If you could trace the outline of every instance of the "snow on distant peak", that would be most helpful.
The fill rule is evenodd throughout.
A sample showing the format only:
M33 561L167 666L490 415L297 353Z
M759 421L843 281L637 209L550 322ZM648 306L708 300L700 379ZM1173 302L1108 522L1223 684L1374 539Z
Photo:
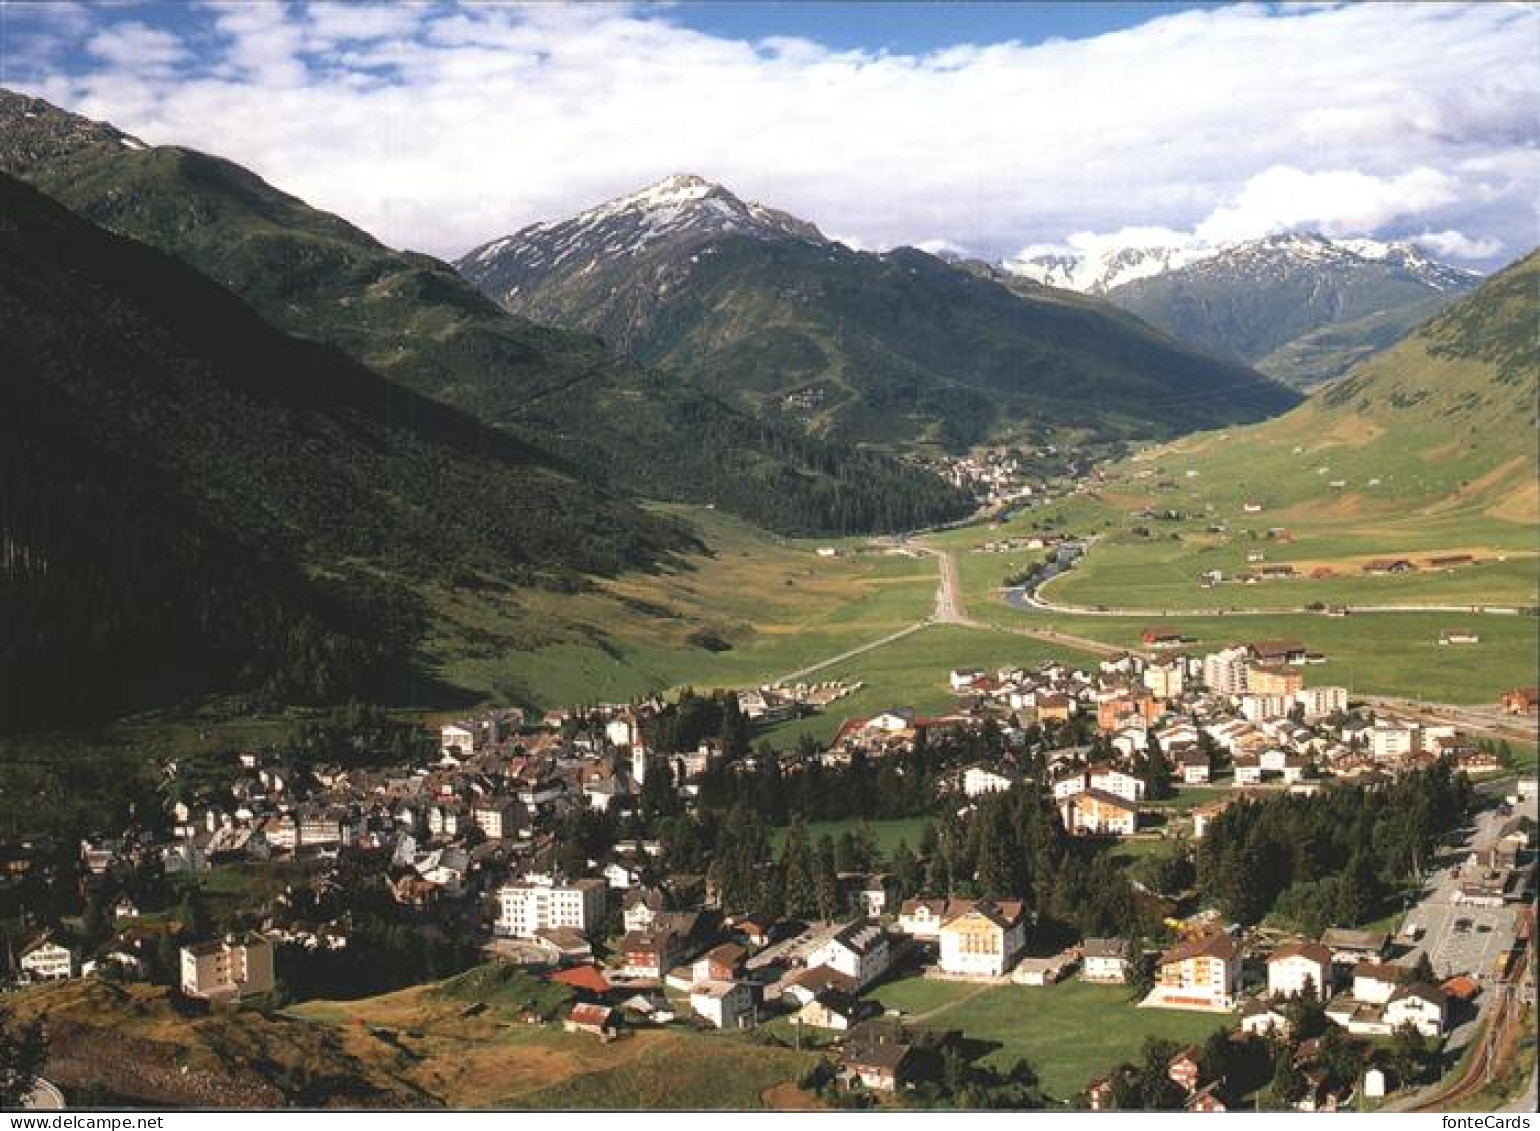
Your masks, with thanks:
M1214 253L1211 249L1194 246L1127 246L1082 253L1070 250L1030 253L1002 262L1001 267L1009 273L1047 285L1086 293L1099 294L1123 284L1178 269Z
M1430 287L1441 290L1466 286L1475 274L1437 262L1413 244L1362 238L1334 239L1309 231L1284 231L1245 241L1209 245L1144 246L1140 245L1030 249L1000 265L1009 272L1049 285L1099 295L1120 286L1206 261L1253 264L1285 262L1325 267L1378 263L1408 272Z

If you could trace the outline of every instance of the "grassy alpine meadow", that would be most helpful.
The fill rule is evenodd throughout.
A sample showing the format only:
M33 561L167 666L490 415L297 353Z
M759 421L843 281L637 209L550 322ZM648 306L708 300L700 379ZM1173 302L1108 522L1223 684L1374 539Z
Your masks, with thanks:
M429 595L436 625L426 651L438 660L438 675L475 695L542 706L624 699L677 686L734 687L772 680L922 620L933 609L938 570L932 557L886 553L861 539L795 540L778 538L719 511L701 507L664 508L695 526L707 550L668 570L601 581L580 593L436 591Z
M1459 704L1491 704L1508 688L1535 685L1540 678L1540 620L1532 616L1462 616L1442 613L1359 613L1339 618L1315 614L1242 615L1151 618L1017 614L1022 621L1118 645L1139 647L1141 631L1150 627L1182 632L1194 638L1193 650L1206 651L1228 644L1294 638L1326 656L1326 662L1304 668L1306 686L1342 684L1353 694L1376 694ZM1443 629L1468 627L1479 633L1479 644L1441 645L1438 640Z
M1199 1043L1215 1030L1232 1025L1234 1015L1137 1008L1127 986L1096 986L1073 979L1050 987L999 986L909 979L880 987L871 995L885 1006L921 1017L926 1025L959 1028L968 1038L999 1043L984 1061L1004 1068L1023 1057L1039 1072L1046 1092L1057 1101L1067 1102L1101 1073L1124 1061L1138 1061L1146 1037L1161 1037L1187 1043Z
M764 736L782 745L792 745L803 732L820 741L829 741L847 719L868 717L891 707L910 707L922 714L945 713L957 704L947 679L951 669L976 667L988 670L1008 665L1031 666L1053 659L1084 663L1093 659L1086 653L1007 632L950 625L933 625L817 672L813 678L861 681L862 688L821 714L780 724L765 731Z

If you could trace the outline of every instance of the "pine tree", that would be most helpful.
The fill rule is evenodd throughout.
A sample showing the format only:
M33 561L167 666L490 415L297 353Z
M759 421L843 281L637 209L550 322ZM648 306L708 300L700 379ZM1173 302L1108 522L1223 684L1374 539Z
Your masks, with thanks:
M47 1057L47 1044L40 1022L36 1020L23 1024L16 1022L9 1008L0 1003L0 1109L16 1111L33 1089Z

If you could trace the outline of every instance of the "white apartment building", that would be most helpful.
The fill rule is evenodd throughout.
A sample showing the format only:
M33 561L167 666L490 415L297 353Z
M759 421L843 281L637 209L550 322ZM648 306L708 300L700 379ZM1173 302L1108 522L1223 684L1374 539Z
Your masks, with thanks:
M534 938L539 931L557 928L571 928L585 933L597 926L605 911L606 885L603 879L589 878L567 884L526 882L506 885L498 891L499 912L494 931L503 937Z
M1340 686L1324 686L1320 687L1303 688L1295 694L1295 701L1302 705L1305 719L1310 721L1346 711L1348 702L1347 688Z
M1185 685L1185 669L1183 664L1179 662L1152 664L1145 668L1141 676L1143 684L1157 699L1169 699L1182 696Z
M1375 761L1395 761L1414 751L1418 744L1417 728L1415 724L1398 722L1391 720L1378 720L1369 732L1370 749Z
M262 934L248 933L185 947L181 950L181 985L184 995L207 1000L228 1000L270 993L275 984L273 943Z
M1244 647L1231 647L1205 656L1203 660L1203 679L1206 686L1214 693L1224 695L1241 695L1247 691L1247 672L1249 664L1249 653Z

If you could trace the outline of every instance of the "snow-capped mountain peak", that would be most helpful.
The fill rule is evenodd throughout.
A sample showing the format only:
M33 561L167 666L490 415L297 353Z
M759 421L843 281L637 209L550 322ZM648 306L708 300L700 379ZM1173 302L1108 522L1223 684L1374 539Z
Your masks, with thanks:
M1333 239L1314 232L1283 232L1248 241L1222 244L1174 246L1134 246L1111 248L1090 254L1048 253L1005 261L1001 266L1011 273L1050 285L1092 294L1105 294L1121 286L1206 262L1217 269L1268 270L1351 269L1372 264L1398 269L1437 291L1467 290L1478 274L1435 261L1412 242L1383 242L1367 238Z
M668 239L702 239L733 233L769 238L791 238L820 242L825 240L816 227L781 211L741 199L726 188L693 174L679 172L631 193L612 199L561 221L537 223L471 251L461 262L483 266L515 255L532 266L576 263L636 256Z
M1176 270L1211 253L1205 249L1170 246L1127 246L1084 255L1067 252L1054 252L1003 261L1001 267L1008 272L1050 286L1092 294L1102 294L1122 284Z

